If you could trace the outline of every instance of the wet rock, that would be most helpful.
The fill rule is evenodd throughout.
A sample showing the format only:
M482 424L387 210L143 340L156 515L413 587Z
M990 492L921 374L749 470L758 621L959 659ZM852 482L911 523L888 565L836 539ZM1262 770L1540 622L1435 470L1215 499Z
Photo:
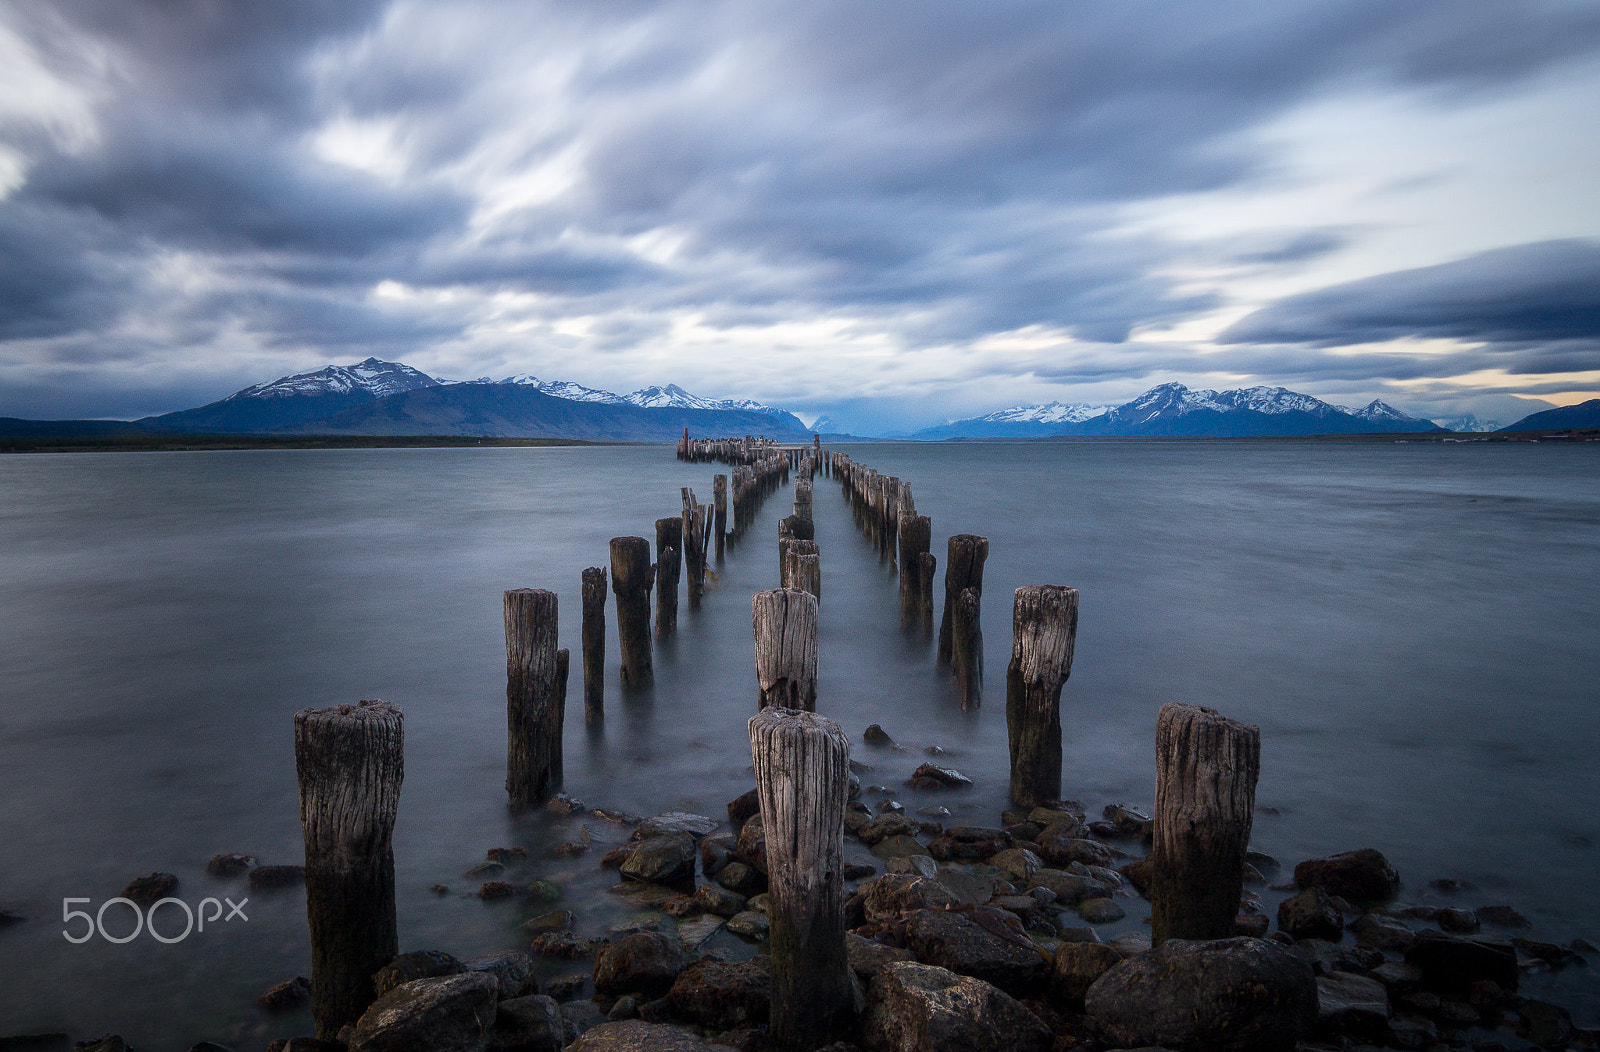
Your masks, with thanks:
M1096 941L1064 941L1055 951L1049 983L1049 992L1054 1001L1073 1012L1083 1012L1085 995L1094 982L1124 958L1114 948Z
M174 874L158 872L134 879L122 891L122 896L132 901L141 907L148 907L164 898L172 896L178 889L178 879Z
M466 973L457 975L419 979L398 986L375 1001L358 1019L350 1044L350 1052L410 1052L419 1048L442 1052L476 1052L486 1047L488 1034L496 1019L497 983L493 976L479 973Z
M188 1052L233 1052L228 1047L209 1041L200 1041L189 1047ZM21 1052L21 1050L8 1047L4 1041L0 1039L0 1052Z
M693 891L696 852L694 837L685 830L646 837L639 841L619 871L625 880L657 884L686 891Z
M916 855L928 855L930 849L914 837L909 835L897 835L886 838L873 846L872 851L875 856L887 860L899 857L908 857Z
M559 1052L565 1042L565 1032L561 1013L554 999L539 994L499 1000L497 1005L492 1044L496 1052Z
M1103 811L1103 818L1111 824L1117 835L1132 837L1142 835L1152 821L1151 817L1140 810L1127 805L1106 805Z
M479 898L486 901L494 901L514 897L519 894L518 886L510 882L502 880L494 880L483 883L476 893Z
M706 835L716 830L718 824L715 820L705 816L681 812L666 812L644 820L637 829L637 834L641 839L681 832L696 838Z
M747 900L747 909L770 917L770 908L771 896L768 891L751 897Z
M866 744L882 747L893 747L895 742L879 724L874 723L868 726L863 733L863 740Z
M500 861L484 861L471 866L462 876L479 880L497 878L504 873L505 867Z
M733 854L737 849L737 837L732 834L715 834L703 837L698 841L697 852L699 856L701 873L708 879L714 879L722 867L732 860Z
M985 827L959 826L949 828L935 838L928 846L927 854L940 861L976 861L990 859L995 855L1014 846L1014 838L1002 829Z
M869 864L847 861L842 866L842 878L847 881L857 881L871 878L877 875L878 871L876 867Z
M559 1003L570 1001L583 991L589 980L589 976L582 974L572 974L551 979L544 984L547 995Z
M256 856L242 853L224 853L213 856L207 863L206 872L213 877L230 878L245 874L260 863Z
M1366 974L1385 961L1384 952L1373 947L1360 945L1339 945L1323 939L1305 939L1297 942L1295 948L1310 961L1316 974L1321 975L1336 971L1359 974Z
M1117 868L1117 872L1142 896L1148 899L1151 876L1151 867L1148 858L1133 861Z
M1387 1046L1394 1048L1416 1050L1428 1049L1438 1042L1439 1036L1438 1028L1430 1020L1412 1016L1398 1015L1389 1020L1389 1031L1387 1037Z
M1381 983L1368 977L1345 972L1334 971L1318 978L1318 1029L1324 1033L1378 1040L1387 1032L1389 1005L1387 991Z
M1268 935L1270 927L1270 923L1267 917L1261 914L1240 913L1236 915L1234 923L1234 935L1262 938Z
M971 779L955 769L928 763L919 765L905 784L910 787L918 789L968 788L973 784Z
M767 882L765 876L745 863L734 861L726 864L715 876L716 883L728 890L745 895L758 893L766 887Z
M256 866L248 872L248 887L253 891L266 891L302 885L304 881L304 867L297 865Z
M903 804L893 799L886 798L878 801L875 807L875 811L880 814L903 814L905 809ZM872 787L872 791L886 794L889 790L885 787Z
M531 940L530 948L533 952L543 956L565 959L587 958L593 955L601 945L602 940L580 937L570 930L561 930L542 933Z
M697 961L682 970L666 995L677 1018L718 1030L726 1030L764 1023L768 1018L771 984L771 959L763 955L741 963L724 963L709 959Z
M844 827L846 832L852 835L857 835L861 827L873 819L873 812L858 801L853 800L847 805L844 820Z
M1481 923L1502 927L1521 928L1530 927L1530 922L1513 907L1502 905L1478 907L1475 912Z
M1131 931L1110 940L1109 944L1126 958L1132 957L1151 950L1151 939L1148 931Z
M568 1048L568 1052L715 1052L714 1046L710 1046L686 1029L668 1024L647 1022L641 1019L602 1023L585 1032Z
M1048 1052L1054 1040L1050 1030L1018 1001L984 981L926 964L898 963L886 966L872 979L862 1032L865 1045L873 1052Z
M915 960L914 956L910 950L862 937L852 932L846 932L846 948L850 966L857 975L868 980L888 964Z
M563 909L548 912L532 918L521 925L522 930L533 936L546 933L570 930L576 918L572 911Z
M1092 924L1111 923L1124 918L1127 912L1110 897L1097 897L1084 900L1077 905L1077 913L1084 920Z
M1236 938L1212 941L1171 940L1112 967L1086 993L1086 1013L1108 1039L1120 1046L1163 1045L1174 1047L1201 1047L1218 1052L1274 1052L1291 1050L1317 1019L1317 989L1310 965L1297 953L1263 940Z
M981 905L990 901L996 894L1001 892L1000 882L994 877L984 874L975 873L965 868L945 866L938 870L936 878L959 902L972 905Z
M1478 930L1482 926L1474 910L1459 908L1446 908L1438 911L1437 922L1442 930L1454 934L1469 934Z
M265 991L256 998L257 1005L270 1011L282 1011L295 1008L309 1001L311 994L311 983L305 976L296 976L276 984Z
M558 793L545 804L546 809L559 816L568 816L583 813L588 809L584 802L566 793Z
M714 884L703 884L696 889L694 899L704 911L723 918L730 918L744 909L747 900L745 896Z
M1041 887L1049 889L1063 906L1074 907L1086 899L1104 897L1109 894L1110 889L1092 877L1050 868L1045 868L1036 872L1027 882L1028 888Z
M1420 968L1402 961L1387 961L1372 968L1369 975L1384 985L1392 999L1421 988L1423 974Z
M1468 881L1454 878L1440 878L1429 881L1429 886L1435 890L1448 894L1455 894L1476 889L1476 885Z
M1406 962L1421 969L1423 985L1432 991L1448 993L1464 991L1476 980L1492 980L1507 990L1516 990L1518 983L1518 971L1515 952L1510 945L1424 930L1405 953Z
M131 1052L130 1048L120 1035L108 1034L95 1039L75 1043L72 1047L74 1052Z
M1350 924L1349 929L1362 944L1386 950L1404 950L1416 939L1416 933L1409 926L1399 919L1378 913L1369 912L1362 915Z
M1064 824L1047 828L1038 838L1039 854L1048 866L1060 868L1077 861L1086 865L1110 866L1114 859L1109 849L1100 842L1072 835L1076 832Z
M592 1000L572 1000L559 1005L564 1028L573 1038L607 1022L607 1017ZM640 1004L641 1018L646 1015L649 1002Z
M1512 945L1516 951L1557 968L1562 968L1570 965L1587 966L1587 961L1575 949L1545 942L1518 937L1511 940Z
M680 943L688 954L694 952L708 939L725 926L724 918L713 915L706 915L679 923L677 934Z
M590 841L586 839L575 839L560 843L552 850L555 856L561 858L572 858L588 853L591 847Z
M749 817L741 828L737 840L736 857L765 876L767 871L766 852L762 815L758 814Z
M1296 939L1310 938L1336 940L1342 936L1343 919L1327 892L1318 887L1311 887L1281 902L1277 910L1278 928Z
M749 910L745 910L728 919L726 923L727 930L737 935L756 940L766 939L771 924L764 914Z
M863 886L866 892L863 904L864 918L871 923L879 923L896 918L901 914L916 910L935 909L957 904L959 900L942 882L909 874L886 874Z
M871 847L892 836L914 836L918 830L918 824L902 814L890 813L873 819L860 826L856 833L858 838Z
M476 956L461 962L468 972L487 974L495 978L497 983L497 996L501 999L513 999L529 994L537 993L537 983L533 976L533 960L527 953L520 951L501 951Z
M753 788L726 804L726 812L735 837L742 828L745 822L760 812L759 790Z
M1375 849L1367 848L1323 858L1305 860L1296 865L1294 872L1295 883L1302 887L1319 887L1331 894L1354 900L1384 900L1394 897L1400 886L1400 876L1386 858Z
M667 991L686 964L684 952L676 939L659 933L644 932L625 936L616 942L601 947L596 956L594 971L594 985L597 993L609 996L636 993L652 998L659 997Z
M461 961L447 953L435 950L422 950L399 955L372 975L376 995L381 996L405 983L424 978L433 978L464 973L467 969Z
M910 855L888 859L885 865L886 872L893 874L910 874L930 878L936 877L938 870L938 863L929 855Z
M1015 996L1033 996L1043 989L1049 970L1048 964L1024 933L1016 920L988 907L976 907L971 914L940 910L923 910L912 915L905 924L906 945L920 962L982 979Z
M1561 1049L1567 1047L1573 1039L1574 1031L1569 1012L1565 1008L1549 1003L1529 999L1521 1002L1517 1009L1520 1022L1518 1032L1520 1036L1543 1049Z

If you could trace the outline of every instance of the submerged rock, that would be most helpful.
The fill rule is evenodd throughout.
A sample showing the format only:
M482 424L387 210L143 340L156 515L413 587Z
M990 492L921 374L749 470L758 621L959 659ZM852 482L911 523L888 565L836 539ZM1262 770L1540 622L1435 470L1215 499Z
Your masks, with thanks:
M973 784L971 779L955 769L927 763L918 766L906 783L910 787L920 789L967 788Z
M227 878L242 875L260 864L256 856L240 853L224 853L213 856L207 863L206 870L209 875L221 878Z
M122 891L122 897L129 899L141 907L148 907L164 898L172 896L177 890L179 885L178 879L174 874L158 872L131 881Z

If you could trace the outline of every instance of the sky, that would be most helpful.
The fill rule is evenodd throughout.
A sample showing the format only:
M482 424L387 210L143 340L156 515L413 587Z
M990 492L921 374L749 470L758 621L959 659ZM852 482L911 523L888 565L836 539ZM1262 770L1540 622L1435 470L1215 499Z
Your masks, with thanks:
M1501 419L1600 395L1600 5L1588 0L1241 0L1234 3L675 0L339 0L0 0L0 416L130 418L200 405L263 379L377 356L450 379L527 373L621 392L671 382L708 397L752 398L860 430L925 426L1021 403L1120 403L1163 381L1220 389L1277 385L1357 407L1377 397L1416 416Z

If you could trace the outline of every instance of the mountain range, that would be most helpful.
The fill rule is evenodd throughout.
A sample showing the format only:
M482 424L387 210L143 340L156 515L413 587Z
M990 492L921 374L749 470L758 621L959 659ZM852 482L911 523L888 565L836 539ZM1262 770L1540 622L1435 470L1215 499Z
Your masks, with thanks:
M794 414L749 400L717 400L694 395L675 385L647 387L622 395L563 380L543 380L525 373L500 379L442 380L403 364L369 358L352 366L334 365L253 385L208 405L133 421L40 421L0 419L0 436L105 436L135 434L181 434L524 437L657 442L675 441L687 427L694 435L763 434L781 441L806 441L814 431L831 435L838 430L826 416L808 428ZM1218 392L1166 382L1121 405L1048 404L1017 406L902 436L919 440L1072 436L1153 436L1228 437L1443 432L1450 430L1375 401L1354 410L1279 387L1258 387ZM1533 415L1500 430L1600 426L1600 399ZM1489 430L1494 426L1462 417L1455 430Z

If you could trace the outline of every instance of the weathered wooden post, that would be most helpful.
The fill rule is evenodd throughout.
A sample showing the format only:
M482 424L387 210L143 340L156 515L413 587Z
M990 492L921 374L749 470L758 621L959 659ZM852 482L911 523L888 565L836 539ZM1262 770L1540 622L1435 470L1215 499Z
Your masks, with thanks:
M683 548L683 519L676 517L656 519L656 637L663 639L673 636L676 630L678 586Z
M650 593L654 579L654 567L649 558L650 543L641 537L618 537L610 540L612 589L616 599L619 647L621 655L621 682L624 687L638 688L645 685L653 679L650 620Z
M607 578L603 567L590 567L582 571L582 657L583 663L585 722L592 724L604 718L605 607Z
M945 605L939 631L937 662L947 665L952 659L952 649L955 602L966 588L977 588L981 597L984 564L988 553L989 545L987 538L974 535L961 534L949 537L945 576Z
M759 690L759 708L775 705L785 708L811 710L815 709L818 649L817 638L817 599L809 593L793 588L781 588L757 593L753 596L752 609L755 659Z
M921 636L925 640L931 637L934 631L933 598L936 578L937 558L926 550L917 556L918 590L918 618Z
M980 620L980 594L976 588L967 588L962 591L955 604L953 627L952 656L952 678L964 711L977 707L981 700L982 665L982 636Z
M812 483L806 478L799 478L794 485L794 515L808 522L812 522L812 508L813 502Z
M682 500L681 526L689 605L691 610L698 609L704 589L705 533L708 509L698 503L692 490L684 486L681 490Z
M715 474L713 481L714 526L715 534L715 556L719 567L724 560L727 517L728 476L724 474Z
M910 518L902 518L900 525L900 621L902 630L913 630L921 624L920 601L924 585L920 581L921 555L929 552L931 543L931 519L926 516L915 516Z
M542 804L559 790L562 778L561 735L564 716L557 648L558 630L557 595L544 589L517 589L504 592L504 615L507 656L508 755L506 784L510 807L518 810Z
M1018 587L1014 595L1012 656L1008 667L1006 715L1010 753L1010 793L1012 802L1023 808L1052 805L1060 798L1062 773L1062 727L1060 717L1060 694L1071 672L1078 612L1078 590L1049 584Z
M399 709L383 701L363 701L359 704L298 711L294 716L296 765L305 853L305 887L312 956L312 1006L316 1037L331 1041L345 1024L353 1024L376 998L371 975L398 954L392 835L403 777L403 716Z
M786 586L808 592L820 602L821 576L820 549L814 540L796 540L791 543L788 555L787 582Z
M1157 725L1157 778L1153 843L1149 856L1153 946L1169 938L1214 939L1233 936L1242 893L1243 869L1250 836L1260 758L1259 730L1256 726L1240 724L1208 708L1170 702L1161 708Z
M826 1044L847 1027L862 1007L861 993L848 962L845 938L843 870L843 828L849 781L849 741L837 723L812 712L770 706L749 719L748 724L766 844L770 899L769 911L772 970L769 1037L781 1047L799 1052Z

